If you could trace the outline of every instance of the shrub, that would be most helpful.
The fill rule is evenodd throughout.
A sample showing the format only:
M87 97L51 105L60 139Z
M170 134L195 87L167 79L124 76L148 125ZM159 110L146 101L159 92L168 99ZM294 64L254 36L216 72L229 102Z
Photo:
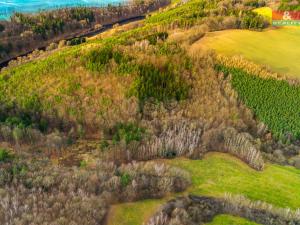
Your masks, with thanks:
M86 168L87 166L87 162L85 160L81 160L80 162L80 166L79 164L80 168Z
M14 176L12 177L19 178L26 175L28 169L27 166L21 163L17 163L13 165L11 169L11 174Z
M103 70L105 66L113 56L113 52L112 47L105 47L103 48L90 51L86 57L85 58L86 64L86 68L92 71L97 71L99 72Z
M108 63L113 59L118 65L118 72L123 73L130 72L133 68L129 63L132 59L132 58L128 56L117 50L114 50L112 46L106 46L100 49L96 49L89 52L84 58L85 65L88 70L95 72L101 72L105 70Z
M60 42L59 40L58 47L59 49L62 48L66 45L66 40L61 40Z
M6 149L2 149L1 147L0 152L0 162L6 162L12 158L12 156Z
M146 36L146 38L149 42L152 45L156 45L158 40L160 40L165 41L168 37L168 33L166 32L157 32L157 33Z
M141 141L144 133L145 133L145 129L144 128L140 128L137 124L131 123L117 123L113 129L114 130L113 139L113 143L117 143L121 141L121 140L125 141L126 144L128 144L133 141Z
M22 127L22 128L30 125L31 123L30 119L28 118L23 118L12 116L14 117L10 117L6 118L5 123L6 124L12 127Z
M166 55L168 56L178 54L182 52L182 50L180 46L179 45L179 44L172 42L173 43L165 42L161 44L158 47L157 53L160 55ZM184 60L185 62L185 59Z
M58 45L57 43L51 43L46 49L47 51L51 51L55 49L57 49Z
M166 150L168 151L163 150L164 153L165 151L165 155L162 157L169 159L175 158L177 156L177 152L175 150L171 151L173 150Z
M130 62L131 59L129 58L123 58L121 62L118 67L117 72L118 74L122 74L126 75L127 74L131 74L135 72L137 70L138 66L137 64L131 63Z
M81 44L86 42L86 38L84 37L80 37L78 38L74 38L69 41L68 40L68 45L72 46Z
M265 26L265 21L263 17L255 12L251 11L246 11L243 15L241 21L241 25L240 25L242 29L250 29L259 30L264 28Z
M26 106L27 110L19 109L16 105L10 106L5 106L5 102L4 104L0 110L0 122L4 125L8 126L11 128L18 128L22 129L27 128L34 128L39 130L43 132L47 131L48 127L48 121L44 118L43 118L39 109L40 107L40 103L32 102L27 101Z
M131 181L132 180L131 176L127 173L125 173L120 176L121 180L121 183L122 187L126 187Z
M142 65L139 69L139 73L130 90L130 95L136 96L140 101L142 103L151 97L157 101L166 101L174 99L178 101L188 98L189 86L179 75L172 72L171 66L164 68L160 70L156 68L152 65Z
M102 140L100 143L100 149L101 151L105 151L109 146L109 142L106 140Z

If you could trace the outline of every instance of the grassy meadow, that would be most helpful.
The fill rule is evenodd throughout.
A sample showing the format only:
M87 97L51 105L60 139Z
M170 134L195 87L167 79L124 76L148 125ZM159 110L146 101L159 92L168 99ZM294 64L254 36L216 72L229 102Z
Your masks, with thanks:
M209 33L200 41L200 44L205 47L213 49L220 53L230 56L237 55L241 55L245 58L258 64L265 65L275 72L281 73L293 77L300 78L300 65L298 61L300 54L300 41L299 37L300 33L300 28L285 27L287 28L270 29L261 32L245 30L228 30Z
M235 217L228 215L218 215L220 216L216 216L212 222L205 225L257 225L257 223L251 222L246 220L246 219Z
M268 164L263 172L258 172L252 169L239 160L229 155L218 153L210 153L202 160L192 160L181 158L165 161L170 164L186 170L191 174L192 180L192 185L187 191L187 193L202 195L222 197L226 193L231 193L236 195L241 194L252 200L259 200L264 201L278 207L287 207L295 209L300 207L300 192L299 188L300 184L300 171L291 167ZM152 214L157 210L162 203L173 197L171 196L163 200L147 200L134 203L130 203L115 205L110 212L109 225L141 225ZM217 216L210 225L233 225L231 224L247 225L254 224L246 220L226 215Z

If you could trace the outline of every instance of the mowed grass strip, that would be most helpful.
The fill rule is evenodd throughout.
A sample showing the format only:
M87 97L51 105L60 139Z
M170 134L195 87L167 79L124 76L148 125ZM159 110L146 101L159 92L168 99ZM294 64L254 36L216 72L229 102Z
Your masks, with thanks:
M249 167L241 161L227 154L215 153L210 153L202 160L192 160L181 158L166 161L168 164L182 168L190 172L193 185L184 194L192 193L190 194L213 196L222 197L225 193L240 194L245 196L253 200L261 200L279 207L289 207L293 209L300 208L300 171L294 168L270 164L267 164L265 170L261 172L257 172ZM112 208L109 219L109 225L141 225L165 202L173 196L160 200L147 200L134 203L128 203L116 205ZM243 219L232 217L227 215L223 215L216 218L210 225L230 224L251 225L255 224ZM218 223L223 220L224 223ZM227 220L231 222L225 223Z
M241 55L247 59L261 65L267 66L275 72L287 75L294 78L300 78L300 65L299 61L300 55L300 29L293 27L284 27L286 28L271 29L260 32L245 30L230 30L214 32L207 34L198 44L206 48L214 49L219 53L224 54L228 56Z

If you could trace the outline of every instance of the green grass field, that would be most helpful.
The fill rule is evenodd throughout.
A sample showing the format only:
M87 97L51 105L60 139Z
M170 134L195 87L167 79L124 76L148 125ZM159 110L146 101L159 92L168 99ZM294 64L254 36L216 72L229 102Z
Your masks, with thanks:
M247 59L259 64L268 66L272 70L276 72L299 78L300 76L300 66L299 62L300 52L300 40L299 38L300 32L299 28L286 27L286 28L267 30L260 32L245 30L231 30L209 33L200 41L201 45L210 48L215 49L218 53L222 53L230 56L235 55L242 55Z
M182 158L166 161L171 165L179 167L190 172L193 184L186 193L191 193L199 195L217 196L221 197L226 193L241 194L253 200L261 200L272 204L279 207L289 207L295 209L300 207L300 170L293 168L270 164L267 164L266 169L262 172L258 172L250 168L245 164L239 160L229 155L217 153L207 154L204 160L191 160ZM163 202L172 197L172 195L163 200L149 200L132 203L121 204L114 206L111 212L109 225L140 225L156 211ZM245 220L225 215L217 217L210 225L228 225L234 224L245 225L254 224Z
M208 225L257 225L257 223L251 222L246 220L242 218L235 217L228 215L218 215L220 216L216 216L212 222L207 224Z

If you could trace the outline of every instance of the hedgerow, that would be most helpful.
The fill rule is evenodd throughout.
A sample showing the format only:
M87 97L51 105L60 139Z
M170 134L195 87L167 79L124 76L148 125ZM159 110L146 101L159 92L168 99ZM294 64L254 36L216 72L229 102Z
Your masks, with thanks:
M264 122L275 135L276 137L284 140L286 137L292 135L296 138L300 138L300 87L289 85L288 81L269 78L265 79L255 75L244 72L242 69L236 68L226 67L222 65L216 65L217 70L223 72L226 76L230 74L232 75L231 80L232 86L237 92L242 101L253 110L258 119Z

